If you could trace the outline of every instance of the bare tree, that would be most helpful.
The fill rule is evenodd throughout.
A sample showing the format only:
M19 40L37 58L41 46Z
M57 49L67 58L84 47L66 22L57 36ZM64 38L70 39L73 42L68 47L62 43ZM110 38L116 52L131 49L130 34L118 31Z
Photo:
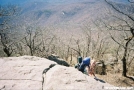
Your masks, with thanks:
M128 2L133 3L134 3L134 0L128 0Z
M10 30L14 28L13 27L10 22L14 15L16 15L18 11L17 7L13 5L9 5L5 6L0 6L0 40L2 44L3 48L3 50L8 57L11 56L12 52L13 54L14 48L13 50L14 42L11 38L10 36L11 34Z
M125 25L120 25L122 28L122 30L117 28L117 26L113 26L107 27L107 25L105 25L109 30L113 30L122 31L122 32L125 31L130 33L131 35L131 36L124 39L125 41L124 45L123 45L111 35L111 37L113 40L124 48L124 53L122 59L123 66L123 70L122 75L126 77L127 75L127 65L126 67L127 63L127 58L126 58L128 53L131 53L129 52L128 51L130 47L131 46L129 46L134 37L134 26L133 28L134 23L134 19L133 15L129 14L127 14L127 13L122 11L117 7L113 4L107 0L104 1L109 5L116 11L118 11L116 12L128 18L128 20L126 20L120 17L115 17L118 19L122 21L123 22L125 22ZM127 30L123 30L123 27L127 27L129 29ZM131 3L132 3L131 0L127 0Z
M30 51L30 55L33 56L35 54L36 50L38 50L40 45L42 44L42 41L39 40L39 36L41 35L39 30L37 28L34 32L34 28L30 27L28 27L26 31L27 35L24 39L24 40Z
M83 27L83 29L82 27L84 35L86 35L85 39L86 37L85 41L86 39L86 44L84 52L86 52L85 55L85 56L89 56L91 49L90 51L91 41L92 33L91 29L89 25L86 26Z
M82 28L84 32L85 33L83 33L85 37L84 41L86 42L84 48L84 52L86 52L86 56L91 56L92 58L96 58L98 60L102 58L103 58L103 56L106 52L108 49L108 44L109 44L107 39L107 35L105 34L105 30L102 30L102 29L97 22L92 21L92 23L90 23L91 25L88 25L88 24ZM93 29L92 27L94 26L91 26L93 24L96 28Z

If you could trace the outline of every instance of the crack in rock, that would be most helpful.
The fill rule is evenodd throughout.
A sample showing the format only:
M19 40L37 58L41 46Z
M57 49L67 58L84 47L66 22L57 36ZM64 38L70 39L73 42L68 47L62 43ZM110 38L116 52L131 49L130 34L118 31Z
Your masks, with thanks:
M0 90L5 89L5 85L1 88L0 89Z
M26 79L0 79L2 82L2 80L5 81L3 80L8 81L38 81L38 80ZM40 82L40 81L39 80L39 82ZM1 89L0 88L0 90L1 90Z
M46 73L47 71L56 65L57 64L51 64L48 68L44 69L44 70L42 74Z
M12 87L13 87L17 84L13 84Z
M24 73L24 76L26 74L30 74L33 70L32 68L30 71Z
M1 80L29 80L34 81L31 79L0 79Z
M77 82L86 82L86 80L74 80Z
M50 69L56 65L57 64L51 64L48 68L44 69L42 73L42 80L43 78L42 85L42 90L43 90L44 78L44 74L46 74Z

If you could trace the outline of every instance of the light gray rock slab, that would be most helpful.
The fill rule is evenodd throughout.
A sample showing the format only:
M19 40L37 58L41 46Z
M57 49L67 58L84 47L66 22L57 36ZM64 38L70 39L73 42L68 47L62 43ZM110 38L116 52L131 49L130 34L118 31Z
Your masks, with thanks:
M99 80L97 81L93 78L82 73L72 67L68 67L57 65L56 66L52 68L45 74L44 75L44 90L101 90L105 87L111 87L113 86L107 83L100 82Z
M17 57L1 58L0 61L0 90L1 90L3 89L1 88L6 88L2 90L43 90L42 89L42 85L43 79L42 74L44 69L49 67L52 64L56 64L55 62L48 60L44 58L41 58L33 56L20 56L22 57Z
M59 65L54 62L44 58L41 58L33 56L23 56L19 57L14 57L4 58L0 58L0 90L100 90L104 88L105 87L109 87L113 86L107 83L103 83L99 81L97 81L91 77L88 76L82 73L73 67L67 67ZM48 68L49 68L51 64L56 64L56 65L51 68L45 71L47 71L48 72L43 71Z

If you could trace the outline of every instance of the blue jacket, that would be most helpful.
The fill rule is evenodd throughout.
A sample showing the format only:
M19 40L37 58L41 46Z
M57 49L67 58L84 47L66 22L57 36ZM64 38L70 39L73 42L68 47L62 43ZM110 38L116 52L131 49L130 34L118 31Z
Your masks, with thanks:
M80 71L84 72L85 67L88 66L88 68L90 63L90 59L91 58L87 57L83 59L81 64L79 68Z
M85 57L87 58L84 58L82 62L84 63L82 64L86 64L84 65L89 66L90 62L90 58L89 57Z

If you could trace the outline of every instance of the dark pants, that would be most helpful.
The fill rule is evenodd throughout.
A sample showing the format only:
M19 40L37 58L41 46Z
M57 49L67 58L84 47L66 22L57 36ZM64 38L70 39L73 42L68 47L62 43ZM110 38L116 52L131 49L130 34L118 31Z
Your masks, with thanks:
M82 63L81 63L80 67L79 68L79 72L80 70L83 74L86 66L86 64Z

